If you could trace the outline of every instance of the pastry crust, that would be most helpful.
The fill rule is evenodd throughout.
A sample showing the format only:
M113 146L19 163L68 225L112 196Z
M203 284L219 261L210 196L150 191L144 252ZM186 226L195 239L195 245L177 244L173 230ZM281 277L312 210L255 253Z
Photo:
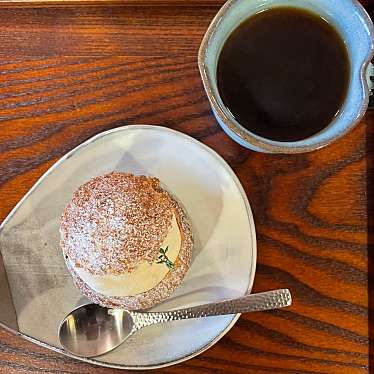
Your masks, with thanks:
M163 196L167 196L167 200L171 207L171 216L174 212L178 224L181 236L181 246L176 260L175 260L173 269L169 270L163 279L159 283L149 290L139 294L130 296L106 296L94 290L80 278L69 260L71 260L69 253L64 251L66 264L71 274L77 288L87 297L96 303L109 308L122 308L130 310L145 309L149 308L160 302L169 296L181 283L190 265L192 256L193 242L191 227L187 215L179 203L166 191L159 187L159 181L155 178L151 179L157 181L157 189L162 192ZM155 261L159 253L159 248L158 246ZM82 267L86 270L86 266Z
M159 253L159 249L165 238L171 225L173 212L173 204L171 196L159 186L159 180L155 178L124 173L113 172L109 174L96 177L79 187L65 208L60 221L61 246L64 252L76 266L96 275L105 274L119 274L132 271L142 261L146 261L151 264L156 260Z

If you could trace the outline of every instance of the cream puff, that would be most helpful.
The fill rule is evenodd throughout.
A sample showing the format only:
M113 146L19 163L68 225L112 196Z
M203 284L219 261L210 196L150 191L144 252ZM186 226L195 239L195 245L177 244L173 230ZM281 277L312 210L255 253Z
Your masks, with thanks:
M150 308L169 296L180 284L190 265L193 246L191 228L185 212L171 194L161 187L158 178L149 177L117 172L93 178L78 189L63 211L60 222L60 242L67 266L77 287L83 294L96 303L111 308L124 308L130 310Z

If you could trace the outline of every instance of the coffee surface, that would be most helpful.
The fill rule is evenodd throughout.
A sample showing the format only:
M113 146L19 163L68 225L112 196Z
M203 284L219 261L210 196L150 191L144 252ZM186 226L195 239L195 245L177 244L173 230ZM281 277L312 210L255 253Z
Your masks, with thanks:
M308 137L320 131L328 125L339 111L345 100L349 82L350 66L347 49L339 34L327 21L315 14L295 8L282 7L267 10L250 17L234 30L226 41L219 56L217 68L217 82L220 95L225 105L241 125L257 135L279 141L297 141Z

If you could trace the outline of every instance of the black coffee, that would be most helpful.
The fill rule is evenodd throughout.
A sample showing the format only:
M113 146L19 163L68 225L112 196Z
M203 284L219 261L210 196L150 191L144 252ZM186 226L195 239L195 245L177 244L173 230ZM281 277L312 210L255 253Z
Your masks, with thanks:
M219 57L217 69L218 88L223 102L242 126L261 136L280 141L296 141L315 134L327 126L338 112L344 101L348 87L350 67L347 49L337 31L322 18L307 11L286 7L281 7L264 11L244 21L229 37L225 43Z

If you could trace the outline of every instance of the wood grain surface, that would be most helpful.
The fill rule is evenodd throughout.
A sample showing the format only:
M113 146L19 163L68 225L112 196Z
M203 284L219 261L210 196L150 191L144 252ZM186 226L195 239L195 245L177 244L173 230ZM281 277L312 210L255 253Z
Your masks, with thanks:
M143 123L167 126L191 135L216 150L232 167L241 181L252 205L258 233L258 264L254 288L255 292L283 287L291 288L294 298L293 306L284 310L243 315L233 328L220 342L203 354L182 364L157 371L167 373L362 373L371 371L370 354L374 325L373 311L374 303L374 215L374 112L368 112L361 124L349 134L331 146L309 154L292 156L258 154L242 148L227 137L214 120L200 80L197 65L197 51L202 37L220 2L213 2L208 6L198 6L198 1L186 2L177 6L149 7L66 7L39 9L0 9L0 220L4 218L41 175L62 155L86 139L102 131L124 125ZM0 335L0 373L114 373L119 371L89 366L39 347L1 330ZM371 13L374 2L367 0L364 4Z
M34 7L45 7L56 6L61 7L82 5L83 6L91 5L120 6L158 6L180 6L184 7L189 6L203 6L210 5L216 6L224 4L225 0L0 0L0 7L25 7L29 6Z

